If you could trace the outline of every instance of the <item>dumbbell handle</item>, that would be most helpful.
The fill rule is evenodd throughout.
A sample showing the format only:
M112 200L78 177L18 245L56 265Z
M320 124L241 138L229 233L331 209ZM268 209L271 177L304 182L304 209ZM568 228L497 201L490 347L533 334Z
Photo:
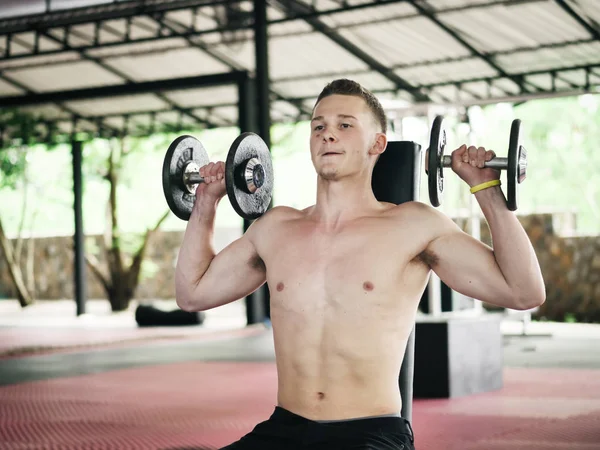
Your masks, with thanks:
M242 170L239 175L242 179L241 184L243 184L243 189L250 193L254 193L258 189L263 186L265 178L265 170L257 158L251 158L241 165ZM197 171L193 170L183 172L183 182L186 187L188 187L195 184L204 183L205 179Z
M507 170L508 166L508 157L496 157L489 161L485 161L484 166L486 168L491 168L501 170ZM443 155L443 167L446 168L451 167L452 163L452 157L448 155Z
M183 180L186 185L190 185L195 184L204 183L204 178L197 172L190 172L184 174L184 180Z

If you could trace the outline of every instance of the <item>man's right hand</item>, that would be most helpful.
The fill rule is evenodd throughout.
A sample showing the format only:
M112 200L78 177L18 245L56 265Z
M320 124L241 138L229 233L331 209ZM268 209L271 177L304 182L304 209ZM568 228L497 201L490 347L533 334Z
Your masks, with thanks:
M203 177L204 181L203 183L198 184L196 191L196 204L207 202L212 203L216 202L222 198L226 193L225 178L225 166L224 162L220 161L216 163L212 162L204 166L199 169L199 175Z

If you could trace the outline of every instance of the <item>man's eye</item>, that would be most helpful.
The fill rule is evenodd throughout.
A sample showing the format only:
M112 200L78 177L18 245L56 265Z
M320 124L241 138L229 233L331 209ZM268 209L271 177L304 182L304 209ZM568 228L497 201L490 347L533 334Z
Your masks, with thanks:
M340 125L342 126L340 127L344 128L348 128L352 125L345 123L344 123Z
M315 129L313 130L318 131L323 129L323 126L322 125L318 125L313 128Z

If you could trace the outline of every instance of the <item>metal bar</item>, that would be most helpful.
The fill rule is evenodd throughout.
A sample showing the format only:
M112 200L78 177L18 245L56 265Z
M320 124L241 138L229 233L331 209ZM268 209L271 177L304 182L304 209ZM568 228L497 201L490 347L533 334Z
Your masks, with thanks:
M95 63L104 69L120 77L129 84L136 82L125 74L106 63L100 58L93 57L80 50L71 47L65 44L65 47L79 53L83 59L94 62ZM153 93L160 99L171 106L176 110L185 114L198 123L205 124L214 128L216 125L191 113L185 111L167 97L158 92ZM45 33L46 36L60 43L58 39L47 33Z
M200 176L198 172L186 172L188 173L184 173L184 184L188 185L191 184L195 184L204 183L204 177Z
M74 244L74 291L76 306L77 316L85 314L86 294L85 263L85 253L82 200L83 196L82 165L82 141L73 140L72 145L73 183L74 201L74 215L75 221Z
M556 3L568 14L582 27L596 40L600 40L600 31L590 24L585 20L574 10L572 6L568 4L565 0L555 0Z
M221 54L215 49L213 49L201 41L194 41L189 36L184 39L192 46L201 49L215 59L237 71L241 71L245 70L236 60ZM311 112L307 110L301 102L297 103L289 102L297 108L299 112L310 115ZM174 23L178 25L182 25L180 23L173 20L165 20L164 24L172 33L177 31L169 24ZM285 97L275 90L270 88L270 92L277 100L288 101Z
M256 113L257 121L256 125L259 134L270 150L271 146L270 89L268 48L267 0L253 0L254 23L255 59L256 74L254 82ZM248 316L248 325L270 319L270 296L267 282L246 298L246 305L252 309L252 314ZM243 224L244 233L248 230L252 222L244 219ZM271 202L269 208L273 207Z
M107 5L97 5L92 8L88 7L67 10L60 12L50 12L43 15L36 15L0 20L0 34L29 31L35 29L84 24L146 15L150 17L161 11L167 12L188 9L196 10L202 6L214 6L227 4L228 0L210 1L204 1L193 1L185 3L163 2L162 6L158 1L152 3L147 1L148 8L127 8L123 5L115 11L110 11ZM269 21L268 25L316 17L321 17L334 14L397 3L401 3L407 0L378 0L370 3L360 3L318 10L311 8L309 12L290 15L286 17ZM482 2L450 7L438 10L439 14L456 12L500 6L509 6L527 3L545 2L547 0L495 0L497 1ZM376 23L381 23L418 17L419 14L410 13L402 15L387 17ZM250 29L251 25L234 28L237 29ZM106 12L98 11L100 7L104 7ZM85 10L89 10L91 14L85 15ZM59 16L54 21L51 15ZM231 27L220 31L232 30ZM72 12L71 16L67 12Z
M392 70L367 53L363 50L340 35L335 31L317 18L307 18L304 20L317 31L323 34L348 52L361 60L375 71L379 73L394 83L397 89L405 90L411 94L416 101L424 102L430 101L429 97L403 78L399 76ZM290 11L298 13L306 12L311 9L303 4L294 0L289 0L285 1L274 1L283 11Z
M239 70L230 72L208 75L196 76L145 82L124 84L109 86L102 86L64 91L59 91L44 93L33 93L22 96L10 96L0 97L0 108L28 106L59 102L131 95L138 94L162 92L172 90L180 90L219 85L238 82L245 74Z
M238 82L238 124L241 133L250 132L258 132L258 127L256 109L256 86L255 81L248 76ZM245 297L246 319L248 325L263 322L267 314L264 301L261 299L263 291L260 289L254 293ZM249 226L249 222L244 220L242 225L244 233Z
M496 157L491 160L485 162L484 167L488 168L492 168L496 169L505 170L508 168L508 157ZM446 168L451 167L452 163L452 157L449 155L444 155L443 160L443 167Z
M427 8L424 7L415 0L408 0L410 4L414 6L421 14L427 17L439 27L445 31L474 55L480 58L497 71L502 76L511 80L516 84L517 84L522 92L526 92L528 91L525 87L525 83L523 80L508 73L491 58L487 55L477 49L463 38L453 29L444 23L437 17L436 13ZM529 82L528 84L532 86L537 90L541 89Z
M76 25L99 21L121 19L130 17L146 15L151 16L155 14L205 6L216 6L234 2L240 2L244 0L174 0L166 2L162 0L130 0L123 2L114 2L110 3L58 11L50 11L43 14L28 15L0 20L0 34L15 32L22 32L53 27L58 27L68 25Z

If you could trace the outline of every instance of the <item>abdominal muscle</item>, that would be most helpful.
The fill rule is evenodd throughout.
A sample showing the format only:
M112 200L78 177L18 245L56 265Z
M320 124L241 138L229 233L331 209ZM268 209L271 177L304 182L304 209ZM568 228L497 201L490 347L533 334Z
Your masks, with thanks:
M343 321L334 312L310 314L294 313L288 310L284 315L277 308L276 301L271 310L278 374L278 405L294 413L313 420L336 420L394 414L400 415L402 403L398 381L403 356L414 315L405 311L403 315L398 309L386 317L373 317L367 311L345 310Z

